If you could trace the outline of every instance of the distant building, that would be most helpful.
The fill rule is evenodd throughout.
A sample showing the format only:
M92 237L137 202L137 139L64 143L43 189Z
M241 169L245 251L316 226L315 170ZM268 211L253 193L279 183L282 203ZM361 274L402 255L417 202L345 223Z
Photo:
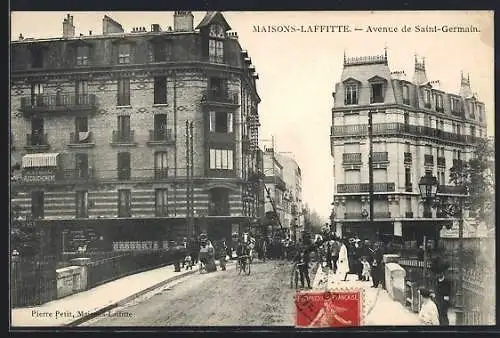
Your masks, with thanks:
M304 229L304 220L302 198L302 173L299 165L292 157L279 153L275 153L278 160L283 167L283 178L287 188L283 198L284 204L283 206L285 211L284 216L284 222L289 229L291 234L295 231L297 238Z
M248 174L257 170L259 120L258 105L260 100L256 87L257 74L248 52L241 47L237 36L220 12L209 12L195 28L192 12L177 10L173 16L173 27L137 27L128 32L117 22L108 16L104 16L102 33L75 34L72 15L64 19L62 37L42 39L22 38L11 42L11 162L20 164L22 178L11 183L17 194L12 202L22 206L45 226L56 228L59 235L64 229L91 228L103 238L107 249L111 249L115 242L176 238L188 235L187 216L194 217L193 232L207 230L211 238L229 238L232 230L258 214L259 200L256 192L248 188ZM193 194L188 194L186 121L193 121Z
M404 72L391 72L388 65L387 54L377 56L344 58L342 74L333 94L335 101L332 111L331 142L331 155L334 160L334 191L333 198L337 234L352 232L364 237L390 238L394 236L410 241L422 241L423 235L436 239L446 217L437 213L435 209L425 208L420 196L418 184L421 177L427 173L436 176L440 185L438 195L461 196L456 188L449 185L449 171L451 167L471 157L475 142L486 136L485 106L472 92L469 78L462 75L460 94L447 93L441 90L438 82L428 82L424 60L415 59L415 69L412 81L407 80ZM372 110L373 124L373 153L374 223L369 223L369 167L368 112Z

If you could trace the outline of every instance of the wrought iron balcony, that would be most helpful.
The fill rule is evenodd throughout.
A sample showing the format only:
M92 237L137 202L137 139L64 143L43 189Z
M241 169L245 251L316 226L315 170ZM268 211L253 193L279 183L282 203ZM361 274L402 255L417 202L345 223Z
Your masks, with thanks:
M44 184L54 185L63 184L78 184L91 182L96 179L95 170L90 167L81 167L83 168L65 169L56 170L50 173L45 170L31 170L24 172L22 178L14 183L17 184L26 185L35 184L33 185Z
M358 183L354 184L337 184L337 193L369 193L369 183ZM373 183L373 192L391 192L395 191L395 183Z
M429 102L425 103L424 102L424 107L428 109L431 109L431 103Z
M157 180L163 180L168 179L169 175L169 168L155 168L154 171L154 179Z
M376 219L387 218L391 218L391 213L388 211L375 211L374 214L374 218Z
M444 107L436 107L436 111L442 113L444 113Z
M203 92L201 103L205 105L210 105L239 106L239 98L238 93L231 91L216 89L208 89Z
M456 108L451 110L452 115L460 117L465 118L465 113L463 109L461 108Z
M424 165L427 165L432 166L434 164L433 155L426 155L428 154L424 155Z
M404 152L404 163L407 164L411 164L412 162L412 153L410 152Z
M344 213L344 219L361 219L363 218L361 212L361 211L357 212L348 212Z
M148 144L164 144L173 143L174 141L172 133L172 129L152 129L154 130L149 130L149 139Z
M63 171L62 180L67 181L72 181L81 182L90 181L96 179L95 175L95 171L93 168L89 167L83 167L85 168L65 169Z
M424 211L423 214L423 218L432 218L432 211Z
M373 152L372 162L375 163L387 163L388 161L388 152Z
M444 157L438 157L437 160L437 165L441 167L446 167L446 158Z
M408 98L403 98L403 104L408 105L410 105L410 99Z
M230 210L229 205L223 204L210 203L209 206L208 211L208 215L211 216L230 216Z
M413 191L412 187L412 183L410 182L406 184L405 187L405 192L411 192Z
M112 143L115 144L133 144L135 143L134 139L135 139L133 130L123 131L125 130L113 130L112 137Z
M97 106L97 102L95 94L81 94L77 95L73 94L55 94L51 95L41 94L21 98L21 110L25 116L34 114L35 113L42 113L42 114L59 112L64 113L71 112L80 114L95 110Z
M95 145L92 132L71 132L69 141L68 146L73 147L91 147Z
M49 146L48 139L48 135L45 133L28 133L30 134L26 134L26 144L25 148L48 148Z
M419 126L395 122L390 123L378 123L373 125L373 136L397 136L410 135L420 137L426 137L460 143L476 143L481 138L468 135L464 135L442 131L437 129L425 126ZM368 124L359 124L357 125L331 126L331 137L366 137L368 134Z
M343 153L343 164L361 164L361 153Z

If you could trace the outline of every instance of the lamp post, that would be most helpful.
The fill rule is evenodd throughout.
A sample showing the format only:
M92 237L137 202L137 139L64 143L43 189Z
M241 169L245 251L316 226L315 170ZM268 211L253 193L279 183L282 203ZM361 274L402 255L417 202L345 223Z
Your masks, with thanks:
M424 214L429 212L431 207L432 203L436 196L438 188L438 182L436 177L431 175L430 173L426 173L426 175L422 177L419 182L419 188L421 196L424 201ZM427 279L427 237L424 233L423 240L424 260L423 275L424 281L424 285L426 285Z

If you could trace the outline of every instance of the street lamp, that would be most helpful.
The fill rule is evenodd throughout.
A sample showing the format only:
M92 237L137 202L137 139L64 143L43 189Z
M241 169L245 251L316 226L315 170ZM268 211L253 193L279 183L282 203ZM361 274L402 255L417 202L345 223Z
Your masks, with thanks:
M424 177L423 175L418 183L421 196L424 201L424 217L426 216L425 214L429 212L432 202L436 196L438 188L438 182L436 177L427 172ZM425 233L423 237L424 262L423 273L424 285L426 285L427 273L427 239Z

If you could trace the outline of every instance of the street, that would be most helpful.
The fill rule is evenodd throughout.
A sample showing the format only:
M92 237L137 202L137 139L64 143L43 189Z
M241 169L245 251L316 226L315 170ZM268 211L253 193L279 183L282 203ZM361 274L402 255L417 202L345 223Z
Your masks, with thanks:
M290 288L290 274L291 262L273 261L262 262L256 261L252 266L251 276L238 275L234 264L229 265L227 270L193 275L154 291L149 294L134 300L130 303L113 311L105 316L101 316L81 325L83 326L218 326L245 325L268 326L277 325L294 326L294 298L295 290Z

